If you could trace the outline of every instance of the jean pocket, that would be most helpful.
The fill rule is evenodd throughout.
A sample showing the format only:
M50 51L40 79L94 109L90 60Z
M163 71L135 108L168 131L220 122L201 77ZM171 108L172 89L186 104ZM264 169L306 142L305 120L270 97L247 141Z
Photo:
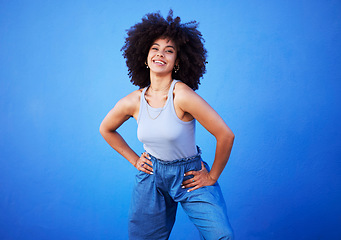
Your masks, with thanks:
M150 178L150 174L144 172L140 170L139 171L136 175L135 177L138 183L139 181L140 183L147 179L149 176Z

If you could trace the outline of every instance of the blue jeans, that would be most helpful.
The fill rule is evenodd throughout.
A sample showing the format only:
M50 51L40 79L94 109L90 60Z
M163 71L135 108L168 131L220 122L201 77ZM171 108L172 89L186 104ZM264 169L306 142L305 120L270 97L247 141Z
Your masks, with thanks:
M201 238L206 240L233 239L233 232L227 216L225 202L218 182L211 186L206 186L190 192L185 189L181 188L182 182L194 176L188 176L184 177L184 173L192 170L197 171L201 169L201 157L199 152L198 156L171 161L163 161L150 155L153 166L153 175L148 174L141 171L136 175L136 180L132 196L131 206L129 212L129 239L134 240L164 240L168 239L175 221L178 202L180 202L184 210L199 231ZM204 162L206 168L209 172L209 166Z

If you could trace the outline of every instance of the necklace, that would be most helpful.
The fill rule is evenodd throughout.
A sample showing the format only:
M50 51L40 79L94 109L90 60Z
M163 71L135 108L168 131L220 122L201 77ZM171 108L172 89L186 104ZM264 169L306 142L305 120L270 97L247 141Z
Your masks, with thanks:
M169 88L172 82L170 82L165 88L158 90L153 89L153 88L150 83L149 87L152 89L152 90L158 92L163 91Z
M146 102L147 112L150 118L153 120L157 119L159 117L163 110L163 108L161 108L161 109L157 115L157 116L153 118L150 113L149 111L149 107L147 101Z
M153 118L150 113L149 110L148 102L146 100L146 104L147 112L149 116L152 120L154 120L158 118L162 112L164 108L163 106L159 112L156 117ZM159 90L154 90L151 85L149 87L154 91L163 91L170 87L171 84L170 84L166 86L166 88Z

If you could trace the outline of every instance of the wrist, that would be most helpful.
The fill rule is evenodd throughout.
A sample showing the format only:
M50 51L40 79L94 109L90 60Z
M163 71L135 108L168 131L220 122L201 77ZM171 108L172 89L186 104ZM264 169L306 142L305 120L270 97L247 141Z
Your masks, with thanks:
M135 159L132 163L132 164L136 169L137 167L137 165L139 158Z
M213 174L212 175L210 171L208 174L211 180L215 182L217 182L218 178L219 177L215 177Z

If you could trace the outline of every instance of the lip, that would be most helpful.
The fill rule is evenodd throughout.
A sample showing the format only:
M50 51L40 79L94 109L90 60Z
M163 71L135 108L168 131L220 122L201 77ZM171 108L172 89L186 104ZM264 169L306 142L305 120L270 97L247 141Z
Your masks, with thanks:
M154 59L151 61L155 64L160 65L158 66L162 66L166 65L166 62L164 60L158 59Z

